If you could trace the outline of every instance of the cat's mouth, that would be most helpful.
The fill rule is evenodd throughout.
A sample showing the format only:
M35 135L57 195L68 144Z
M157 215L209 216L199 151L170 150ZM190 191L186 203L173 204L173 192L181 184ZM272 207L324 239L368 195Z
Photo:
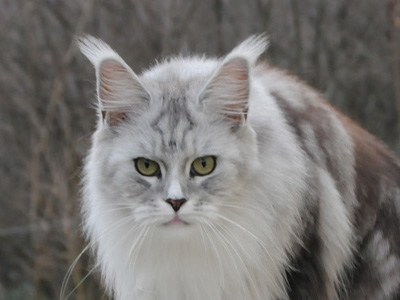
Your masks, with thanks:
M189 225L189 223L183 220L178 216L177 215L169 221L165 223L164 222L164 226L185 226Z

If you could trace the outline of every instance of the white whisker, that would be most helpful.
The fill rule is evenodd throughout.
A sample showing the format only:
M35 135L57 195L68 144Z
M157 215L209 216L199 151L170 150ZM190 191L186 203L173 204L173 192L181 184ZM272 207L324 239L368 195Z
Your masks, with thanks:
M65 300L67 300L69 297L73 295L73 294L86 279L93 273L97 266L94 266L79 282L70 292L65 298Z
M143 245L144 241L145 241L149 231L152 227L147 227L147 228L141 239L141 242L138 244L136 252L134 259L133 257L132 269L135 269L136 265L136 262Z
M225 274L221 259L220 254L212 238L207 229L208 228L202 227L204 230L204 232L206 235L211 244L217 259L219 266L220 273L222 277L222 279L221 283L224 283L225 279ZM203 218L203 222L207 225L208 221Z
M65 299L65 294L67 286L68 283L73 271L75 268L79 260L82 256L90 247L90 245L87 245L79 254L74 260L70 266L64 278L61 286L60 299L61 300Z
M249 280L254 290L257 294L257 299L261 299L261 298L258 291L257 290L255 280L253 276L249 270L248 267L245 262L244 262L241 254L244 254L246 258L247 257L251 257L251 254L243 247L242 243L235 238L223 224L220 224L216 223L215 226L219 226L230 238L229 240L226 236L226 240L231 246L235 251L237 255L243 266ZM237 249L241 249L243 253L239 253ZM222 232L221 231L221 236L224 236Z

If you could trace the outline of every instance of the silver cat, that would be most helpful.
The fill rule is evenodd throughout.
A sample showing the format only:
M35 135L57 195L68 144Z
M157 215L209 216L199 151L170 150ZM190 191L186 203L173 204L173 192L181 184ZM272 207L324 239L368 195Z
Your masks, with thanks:
M144 299L184 300L303 299L400 299L400 163L385 146L329 105L320 94L294 77L257 59L265 50L268 41L262 36L252 36L222 58L178 57L168 59L137 75L105 42L89 36L79 40L82 53L94 64L97 80L98 120L85 166L83 208L84 230L97 262L104 285L111 298L119 300Z

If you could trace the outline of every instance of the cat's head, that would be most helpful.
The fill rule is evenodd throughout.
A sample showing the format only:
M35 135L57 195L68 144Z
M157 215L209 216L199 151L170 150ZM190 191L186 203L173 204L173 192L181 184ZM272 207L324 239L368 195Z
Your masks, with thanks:
M254 132L247 122L248 109L252 91L251 86L252 67L258 57L265 50L266 40L262 37L252 37L237 47L222 60L198 58L177 58L168 60L138 75L105 43L92 37L85 37L79 41L81 50L95 66L97 79L98 123L86 169L88 187L97 191L91 203L136 223L158 226L163 229L189 228L198 223L206 223L220 217L220 210L227 206L234 207L235 200L241 200L243 188L251 179L257 166L257 146Z

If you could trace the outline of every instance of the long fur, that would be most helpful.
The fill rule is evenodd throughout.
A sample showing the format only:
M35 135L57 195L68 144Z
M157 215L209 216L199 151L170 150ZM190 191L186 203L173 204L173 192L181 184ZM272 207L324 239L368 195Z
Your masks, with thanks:
M142 299L272 299L338 299L351 295L360 300L361 291L352 280L357 276L357 268L364 263L362 255L362 246L367 234L360 232L362 220L357 218L364 204L357 192L360 181L357 176L360 169L356 157L360 147L353 134L358 128L329 106L320 95L297 80L257 60L267 46L267 39L262 36L254 36L245 41L221 60L196 57L170 59L137 76L106 43L91 37L80 39L79 46L95 67L98 81L99 109L112 117L107 119L100 112L97 129L93 136L91 149L85 163L83 212L84 229L99 266L104 284L110 296L119 300ZM190 177L190 166L194 159L208 155L217 156L217 167L209 176ZM143 177L135 170L133 158L146 157L159 163L162 176L158 177ZM165 200L172 195L187 199L177 215L189 225L167 223L174 218L175 212ZM381 295L388 295L387 299L397 291L400 282L394 281ZM399 163L384 150L383 157L388 157L397 172ZM389 247L377 250L388 255ZM115 79L102 81L102 74ZM390 200L399 202L399 192ZM106 91L107 99L101 98L102 91ZM103 62L112 60L111 68ZM390 189L399 189L391 183Z

